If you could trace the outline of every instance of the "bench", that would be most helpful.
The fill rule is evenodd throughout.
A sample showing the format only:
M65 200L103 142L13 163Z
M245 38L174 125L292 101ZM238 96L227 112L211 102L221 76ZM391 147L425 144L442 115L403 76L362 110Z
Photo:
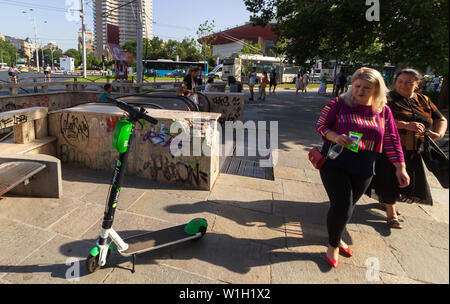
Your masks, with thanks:
M0 129L13 128L14 137L13 141L8 139L0 143L0 195L7 192L11 194L38 197L45 197L58 198L62 196L62 178L60 160L55 157L56 153L56 138L48 136L47 108L43 107L34 107L24 109L5 112L0 113Z
M29 184L29 180L35 175L47 167L45 164L34 162L8 162L0 165L0 196L11 190L15 187L22 183L24 183L25 186Z

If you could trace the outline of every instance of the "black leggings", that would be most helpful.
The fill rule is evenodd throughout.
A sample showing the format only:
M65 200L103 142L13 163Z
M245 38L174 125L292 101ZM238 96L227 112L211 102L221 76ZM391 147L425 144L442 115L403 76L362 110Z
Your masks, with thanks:
M325 164L320 171L321 178L330 200L330 207L327 218L327 225L329 237L329 244L335 248L339 247L339 244L346 226L352 215L355 204L365 192L369 186L373 176L365 177L349 174L346 170L338 168Z

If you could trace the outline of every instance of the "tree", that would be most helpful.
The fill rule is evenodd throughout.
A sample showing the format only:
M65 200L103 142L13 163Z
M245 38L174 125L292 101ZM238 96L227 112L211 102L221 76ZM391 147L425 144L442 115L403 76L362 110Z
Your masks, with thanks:
M71 48L73 49L68 49L63 55L74 58L74 64L76 68L82 64L82 55L78 50Z
M409 66L417 68L423 72L430 68L438 74L444 75L448 82L449 51L448 34L448 1L428 0L401 0L383 1L380 5L380 22L369 22L366 18L366 12L370 7L365 5L365 1L357 0L345 0L339 1L319 0L311 1L307 0L285 1L263 0L243 0L248 10L252 13L251 20L254 24L263 26L274 18L277 22L276 31L280 37L288 41L285 50L287 56L300 64L308 60L319 59L328 60L333 59L347 63L383 66L386 61L399 67Z
M262 55L261 46L257 43L248 42L243 44L242 48L239 53L241 54L250 55Z
M53 59L53 60L57 60L63 56L63 53L61 49L57 48L53 49L47 48L43 50L45 64L49 64L51 67L52 63L52 57Z
M10 66L15 63L17 51L18 50L7 41L0 39L0 62L3 62Z
M136 40L129 40L124 43L121 48L122 48L122 50L129 53L135 58L136 58L137 48L137 44Z
M214 35L215 24L215 20L206 20L204 23L200 24L198 29L196 33L198 37L198 42L200 43L201 47L200 53L203 61L208 61L209 66L215 66L216 62L217 55L213 57L213 43L218 37Z

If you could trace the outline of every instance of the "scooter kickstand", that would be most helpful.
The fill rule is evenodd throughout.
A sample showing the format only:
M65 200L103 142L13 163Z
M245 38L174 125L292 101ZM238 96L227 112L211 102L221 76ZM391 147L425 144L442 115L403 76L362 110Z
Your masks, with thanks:
M135 271L136 257L136 254L133 254L132 257L132 269L131 271L134 275Z

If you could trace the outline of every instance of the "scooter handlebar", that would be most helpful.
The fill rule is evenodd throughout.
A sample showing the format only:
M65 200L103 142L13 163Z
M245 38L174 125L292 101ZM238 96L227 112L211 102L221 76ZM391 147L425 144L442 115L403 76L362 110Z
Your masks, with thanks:
M156 124L158 123L158 120L150 116L130 105L124 102L115 99L108 96L106 96L106 100L114 104L121 109L138 118L143 119L151 123Z

